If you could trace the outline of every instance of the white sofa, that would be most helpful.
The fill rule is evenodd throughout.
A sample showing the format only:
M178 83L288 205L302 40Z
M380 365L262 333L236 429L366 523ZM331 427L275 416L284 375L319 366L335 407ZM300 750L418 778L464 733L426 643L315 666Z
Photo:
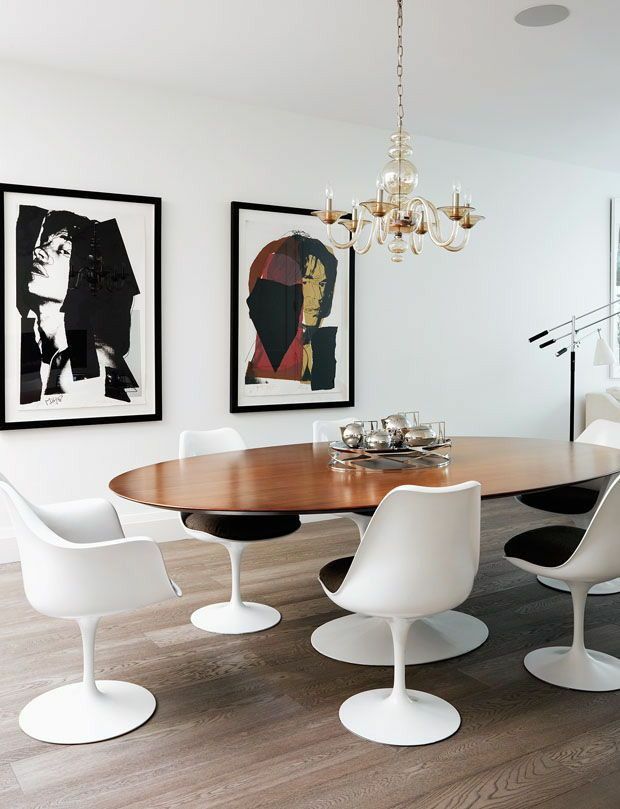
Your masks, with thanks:
M620 422L620 387L611 387L606 392L590 393L586 394L586 426L598 419L603 419Z

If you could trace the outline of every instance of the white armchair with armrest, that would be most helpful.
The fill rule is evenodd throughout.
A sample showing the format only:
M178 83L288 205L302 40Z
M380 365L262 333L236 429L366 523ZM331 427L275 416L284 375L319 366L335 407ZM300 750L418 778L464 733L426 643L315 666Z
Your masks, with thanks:
M32 607L43 615L77 621L82 636L83 660L83 681L57 687L34 698L20 711L19 724L25 733L42 741L64 744L75 744L99 741L126 733L147 721L155 710L156 701L151 692L139 685L115 680L94 680L94 650L97 625L102 616L138 609L180 595L180 590L168 577L160 549L153 540L145 537L125 538L116 512L111 503L101 498L39 506L30 503L0 474L0 488L7 497L18 543L25 594Z

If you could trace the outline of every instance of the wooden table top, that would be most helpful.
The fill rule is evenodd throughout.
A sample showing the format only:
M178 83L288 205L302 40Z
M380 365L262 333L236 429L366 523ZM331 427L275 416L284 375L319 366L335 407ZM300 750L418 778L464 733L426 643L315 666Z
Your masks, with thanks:
M389 490L403 484L443 486L474 480L481 482L483 498L499 497L590 480L620 472L620 450L580 443L524 438L458 437L453 439L452 461L448 466L438 469L386 471L335 471L329 467L328 444L302 444L265 447L163 462L126 472L114 478L109 484L112 491L123 498L157 507L182 511L202 511L224 513L331 513L375 507Z

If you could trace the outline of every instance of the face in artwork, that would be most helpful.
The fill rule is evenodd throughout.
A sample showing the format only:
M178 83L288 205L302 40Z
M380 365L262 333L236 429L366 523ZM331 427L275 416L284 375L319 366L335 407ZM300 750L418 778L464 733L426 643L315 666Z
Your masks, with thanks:
M307 257L302 280L303 298L303 324L309 326L314 326L318 325L328 284L325 266L317 256L310 254Z
M44 221L32 254L32 266L28 283L28 292L44 300L60 303L64 302L68 290L72 245L67 229L63 228L56 232L45 234L45 223Z

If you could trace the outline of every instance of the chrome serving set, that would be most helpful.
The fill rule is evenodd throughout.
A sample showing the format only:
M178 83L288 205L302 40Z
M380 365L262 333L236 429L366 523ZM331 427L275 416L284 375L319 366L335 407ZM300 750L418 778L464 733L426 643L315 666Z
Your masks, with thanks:
M420 422L419 411L402 411L378 420L353 421L341 428L341 440L330 443L330 468L340 471L362 469L373 471L388 471L408 469L438 468L450 463L451 440L446 438L444 421Z

